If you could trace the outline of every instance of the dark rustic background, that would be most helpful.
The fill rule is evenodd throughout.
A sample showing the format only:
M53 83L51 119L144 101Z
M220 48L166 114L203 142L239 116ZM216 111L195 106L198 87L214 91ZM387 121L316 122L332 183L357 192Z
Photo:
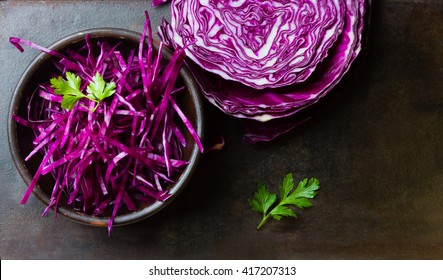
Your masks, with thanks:
M45 207L33 196L25 207L19 203L26 187L12 163L7 140L7 112L12 92L22 73L38 52L28 48L22 55L7 42L10 36L23 37L46 47L61 37L83 29L109 26L141 31L144 20L143 10L149 9L155 27L163 15L169 18L169 5L158 8L150 8L151 1L0 1L0 187L0 259L315 259L443 259L443 0L382 0L374 2L372 24L364 54L336 91L337 95L322 110L319 116L305 125L271 143L251 145L242 142L241 126L238 121L224 115L206 103L206 123L208 133L220 131L225 135L227 144L224 150L204 155L191 182L176 200L158 214L139 223L114 229L111 238L107 237L106 230L77 224L61 217L56 220L51 216L39 218ZM265 180L274 191L287 172L294 172L296 178L317 177L323 184L313 208L299 212L299 218L268 222L261 231L254 230L261 217L250 210L247 201L253 194L259 179Z

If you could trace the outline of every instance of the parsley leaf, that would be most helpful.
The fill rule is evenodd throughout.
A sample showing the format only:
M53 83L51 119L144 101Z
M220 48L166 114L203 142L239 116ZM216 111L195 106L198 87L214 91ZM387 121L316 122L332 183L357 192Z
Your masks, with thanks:
M263 182L258 182L258 189L255 194L255 198L249 200L249 203L253 210L263 214L262 221L258 224L257 229L260 229L270 216L271 217L279 221L283 217L297 217L296 213L290 208L287 206L294 206L301 209L314 206L310 200L315 197L320 186L320 182L316 178L306 179L300 181L294 191L294 182L292 173L286 175L279 189L280 195L280 200L277 205L271 209L272 205L274 205L277 199L277 195L269 192L266 186Z
M296 215L294 211L286 206L281 205L277 205L275 208L274 207L270 213L269 213L274 219L279 220L280 220L282 216L292 217L296 217Z
M78 101L83 98L86 98L93 101L97 103L96 107L91 111L95 111L101 101L106 98L114 94L116 86L114 82L106 83L101 75L97 72L93 78L93 81L88 84L87 88L87 92L90 94L86 95L81 91L81 78L78 76L70 72L66 72L66 81L61 75L57 78L51 78L50 82L55 94L64 96L63 97L61 105L63 109L71 110Z
M299 208L304 208L312 206L312 203L307 199L314 198L317 193L316 191L320 188L320 184L318 180L314 178L309 179L305 179L300 182L294 192L285 199L282 199L282 204L287 205L294 205Z
M65 80L60 76L57 78L51 78L50 80L51 86L54 90L55 94L59 95L63 95L62 104L62 108L70 110L72 109L77 101L85 96L80 90L81 78L70 72L66 72L66 76L67 80Z
M294 186L293 176L292 173L290 173L286 175L283 181L283 183L281 187L280 188L280 192L281 200L285 200L288 195L293 188Z
M72 109L79 99L80 99L84 96L65 95L64 96L61 104L62 108L70 110Z
M268 209L272 206L276 200L276 195L274 194L270 194L266 186L263 182L259 181L258 186L258 190L255 194L255 199L250 199L249 202L253 210L258 212L261 213L266 213Z
M101 75L97 72L93 78L93 80L88 86L86 91L89 93L88 96L93 98L99 101L102 101L103 99L108 97L114 94L116 86L114 82L108 83L106 83Z

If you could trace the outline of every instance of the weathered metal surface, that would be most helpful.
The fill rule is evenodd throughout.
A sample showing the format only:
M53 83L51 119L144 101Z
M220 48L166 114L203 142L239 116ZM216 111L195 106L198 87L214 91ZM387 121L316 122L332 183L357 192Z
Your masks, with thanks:
M20 76L37 52L29 49L21 54L6 42L9 36L19 36L47 46L61 37L83 29L108 26L140 31L144 20L143 11L149 9L155 27L163 16L168 16L168 5L160 8L150 8L150 1L10 1L0 2L0 186L0 259L7 259L319 259L443 259L443 1L380 0L374 2L374 15L365 54L337 90L338 95L330 101L319 117L276 141L250 146L241 141L241 126L237 120L225 116L206 103L208 133L221 132L225 135L227 144L224 150L205 155L191 182L174 202L155 216L130 226L114 228L111 238L107 237L106 230L77 224L63 218L53 219L52 215L39 219L44 207L35 197L24 206L18 204L26 187L12 163L6 136L7 110L12 92ZM254 230L260 216L250 210L246 200L253 195L258 179L266 181L275 191L283 175L293 171L296 177L315 176L321 180L322 187L311 209L300 211L300 218L279 222L269 221L261 231Z

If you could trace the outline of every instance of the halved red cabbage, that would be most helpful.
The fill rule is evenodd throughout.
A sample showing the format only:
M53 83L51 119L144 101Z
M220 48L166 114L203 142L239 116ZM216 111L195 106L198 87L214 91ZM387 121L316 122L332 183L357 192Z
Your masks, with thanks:
M191 43L186 53L192 61L189 65L206 98L225 113L237 117L263 122L289 117L304 110L324 97L342 78L360 52L366 10L371 0L298 0L288 1L246 0L230 1L188 0L173 0L171 6L171 24L164 22L160 30L160 35L165 43L177 47ZM255 135L249 132L248 137L251 142L274 139L261 130ZM279 133L273 129L273 135L278 135L287 131L288 125Z

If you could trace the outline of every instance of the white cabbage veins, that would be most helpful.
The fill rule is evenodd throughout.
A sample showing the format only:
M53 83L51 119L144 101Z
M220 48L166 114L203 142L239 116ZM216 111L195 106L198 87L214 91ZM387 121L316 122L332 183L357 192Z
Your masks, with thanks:
M238 81L244 84L258 89L268 87L279 87L305 81L313 72L320 61L326 56L329 49L336 40L343 26L345 9L343 1L339 0L283 0L260 1L250 0L228 1L204 0L190 0L186 1L173 1L172 8L172 21L173 39L177 45L183 46L190 44L186 54L202 67L227 79Z

